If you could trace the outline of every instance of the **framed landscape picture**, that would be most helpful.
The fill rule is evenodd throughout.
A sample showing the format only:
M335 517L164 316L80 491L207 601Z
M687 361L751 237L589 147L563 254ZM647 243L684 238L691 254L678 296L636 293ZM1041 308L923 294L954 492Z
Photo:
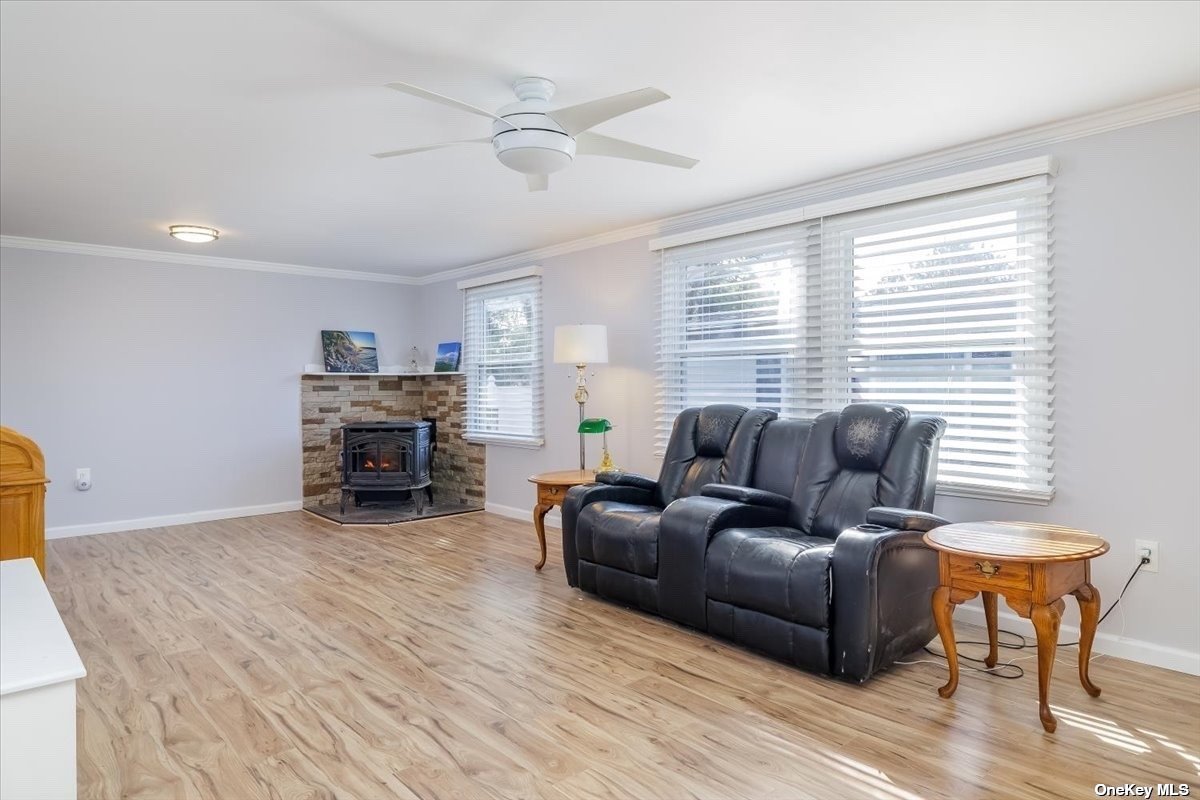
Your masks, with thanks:
M457 372L459 368L461 356L461 342L446 342L438 344L434 366L434 372Z
M349 373L379 373L379 368L375 336L373 332L354 331L322 331L321 336L326 372Z

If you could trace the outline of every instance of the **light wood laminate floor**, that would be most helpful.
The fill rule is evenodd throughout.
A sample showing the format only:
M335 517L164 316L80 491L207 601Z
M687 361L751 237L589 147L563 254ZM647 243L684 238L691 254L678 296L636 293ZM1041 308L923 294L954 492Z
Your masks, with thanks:
M861 687L807 674L735 647L567 588L554 542L545 571L534 572L535 542L530 525L482 513L387 528L338 528L299 512L127 533L54 540L48 548L48 583L89 672L78 688L80 798L546 798L1040 798L1094 798L1094 784L1190 782L1196 796L1200 753L1200 679L1101 656L1091 675L1105 694L1093 701L1078 686L1071 649L1061 650L1052 693L1059 732L1046 735L1037 720L1035 677L1008 682L967 672L952 701L936 697L946 668L931 664L897 667Z

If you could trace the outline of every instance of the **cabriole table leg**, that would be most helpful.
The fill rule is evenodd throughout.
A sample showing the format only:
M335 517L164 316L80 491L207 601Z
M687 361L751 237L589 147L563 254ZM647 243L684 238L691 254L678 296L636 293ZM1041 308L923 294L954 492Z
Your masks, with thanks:
M934 592L932 598L932 610L948 664L949 672L949 681L937 691L942 698L948 698L952 696L957 688L959 677L959 667L953 628L952 617L955 605L951 599L951 588L947 586L939 586Z
M994 668L998 662L998 620L997 595L993 592L981 592L982 603L984 608L989 644L989 652L984 662L986 667Z
M538 539L540 551L540 557L538 561L535 565L535 570L541 570L546 562L547 557L546 534L545 536L544 518L553 507L552 505L538 503L533 510L533 518L535 530Z
M1099 591L1089 583L1082 586L1073 593L1079 604L1081 619L1079 653L1079 675L1082 686L1091 697L1098 697L1101 693L1101 689L1091 682L1089 672L1092 648L1100 614L1101 603Z
M1050 709L1048 699L1051 677L1055 659L1061 617L1065 604L1059 599L1047 605L1034 604L1031 609L1030 617L1035 629L1038 647L1038 668L1039 716L1045 731L1052 733L1056 730L1057 722Z

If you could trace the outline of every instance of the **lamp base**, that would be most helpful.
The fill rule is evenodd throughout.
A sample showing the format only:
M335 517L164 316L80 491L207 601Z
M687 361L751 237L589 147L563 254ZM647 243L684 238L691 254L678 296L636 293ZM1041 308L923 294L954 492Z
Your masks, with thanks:
M607 447L603 448L601 461L596 470L598 472L612 472L618 469L611 457Z

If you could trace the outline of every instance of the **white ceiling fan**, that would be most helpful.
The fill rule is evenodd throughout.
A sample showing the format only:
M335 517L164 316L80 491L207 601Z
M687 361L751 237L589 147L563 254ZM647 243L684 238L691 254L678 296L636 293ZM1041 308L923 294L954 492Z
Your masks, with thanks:
M495 155L505 166L525 174L530 192L548 189L548 174L567 168L577 155L595 155L622 158L688 169L699 163L695 159L591 132L591 128L610 119L670 98L665 92L652 88L645 88L564 108L550 109L549 104L556 85L546 78L526 77L516 81L513 87L518 101L500 108L496 113L422 88L399 82L386 84L388 88L492 119L492 136L475 139L452 141L374 154L376 158L388 158L464 144L492 144Z

